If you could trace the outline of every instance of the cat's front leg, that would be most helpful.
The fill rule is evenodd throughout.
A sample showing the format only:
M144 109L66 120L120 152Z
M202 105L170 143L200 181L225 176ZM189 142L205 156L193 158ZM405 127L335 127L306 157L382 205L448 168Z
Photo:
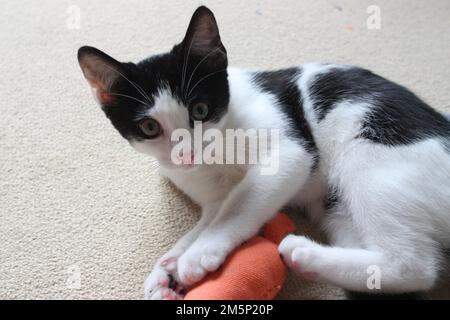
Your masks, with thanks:
M224 201L217 216L199 236L196 240L180 258L178 264L178 275L182 284L189 286L201 280L207 273L218 269L230 252L257 233L264 224L276 214L278 210L286 204L302 187L306 182L310 174L314 161L313 156L301 148L290 148L280 153L280 166L278 171L272 175L262 175L259 165L251 167L244 178L232 191Z
M156 262L152 271L144 282L144 299L159 300L166 299L170 300L181 299L183 294L184 289L178 280L177 268L179 258L197 238L201 232L205 229L215 216L220 208L219 204L212 204L203 206L201 217L195 227L178 240L176 244Z

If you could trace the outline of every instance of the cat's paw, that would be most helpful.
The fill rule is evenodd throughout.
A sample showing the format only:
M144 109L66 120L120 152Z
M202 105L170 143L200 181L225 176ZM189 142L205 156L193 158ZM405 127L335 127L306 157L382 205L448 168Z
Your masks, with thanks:
M182 299L183 297L184 288L175 280L174 273L176 275L178 258L181 253L173 250L167 253L158 260L152 271L145 281L144 284L144 298L148 300L175 300Z
M178 300L183 299L184 288L175 281L173 276L164 269L159 266L156 266L147 278L144 283L144 298L147 300Z
M279 244L279 250L285 262L289 267L302 274L303 277L309 280L314 280L317 278L316 263L318 256L318 252L320 249L320 245L309 239L303 236L289 235Z
M293 251L297 248L302 248L311 247L315 244L313 242L305 237L301 236L298 236L291 234L287 236L286 236L279 245L278 249L280 253L283 257L285 261L288 265L291 265L292 259L292 255Z
M210 272L216 271L223 263L229 251L228 249L221 245L214 245L215 241L208 243L194 245L184 254L180 257L178 264L178 277L181 283L185 285L190 286L201 280Z

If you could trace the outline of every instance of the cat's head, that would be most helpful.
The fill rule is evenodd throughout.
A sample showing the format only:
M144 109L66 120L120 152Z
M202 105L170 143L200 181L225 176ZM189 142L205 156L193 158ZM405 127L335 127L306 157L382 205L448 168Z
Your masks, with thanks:
M96 99L116 129L139 151L153 155L163 166L175 167L171 158L171 151L176 142L171 141L171 135L174 130L183 128L193 132L194 121L201 121L204 129L214 128L222 129L228 109L229 91L226 68L228 63L226 51L221 41L217 24L212 12L207 7L199 7L193 15L183 41L167 53L153 56L136 64L132 63L121 63L94 47L81 47L78 52L78 60L85 77L90 85ZM186 165L181 168L191 168L190 161L197 150L193 150L192 146L186 146L183 154L178 155Z

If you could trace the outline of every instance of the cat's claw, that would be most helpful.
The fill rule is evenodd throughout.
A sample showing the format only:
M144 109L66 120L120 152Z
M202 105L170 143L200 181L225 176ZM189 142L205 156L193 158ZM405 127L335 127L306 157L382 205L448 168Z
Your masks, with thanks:
M179 285L170 274L168 274L166 270L158 266L150 273L144 283L144 298L147 300L178 300L183 299L184 288Z

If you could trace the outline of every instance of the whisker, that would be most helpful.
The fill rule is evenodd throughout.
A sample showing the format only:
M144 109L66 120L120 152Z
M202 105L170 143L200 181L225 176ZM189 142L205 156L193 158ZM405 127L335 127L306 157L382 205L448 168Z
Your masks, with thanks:
M131 84L140 94L147 100L149 104L151 103L151 99L149 97L141 87L136 83L127 78L127 77L117 70L107 65L104 65L108 68L116 72Z
M187 91L189 91L189 87L192 79L195 74L196 71L203 62L212 54L221 48L221 46L219 46L217 47L206 55L197 65L192 72L188 82L187 85Z
M214 75L220 72L223 72L227 70L228 69L221 69L223 70L219 70L211 73L203 77L194 85L190 91L189 90L188 97L189 97L194 89L204 80L209 77Z
M181 88L182 92L186 99L185 88L186 87L184 87L187 70L188 63L189 57L190 52L194 38L195 37L193 37L190 42L187 53L186 54L183 65L182 78Z
M123 94L115 93L108 93L109 95L118 96L126 97L132 99L141 103L144 105L149 106L149 104L141 100L131 96Z

